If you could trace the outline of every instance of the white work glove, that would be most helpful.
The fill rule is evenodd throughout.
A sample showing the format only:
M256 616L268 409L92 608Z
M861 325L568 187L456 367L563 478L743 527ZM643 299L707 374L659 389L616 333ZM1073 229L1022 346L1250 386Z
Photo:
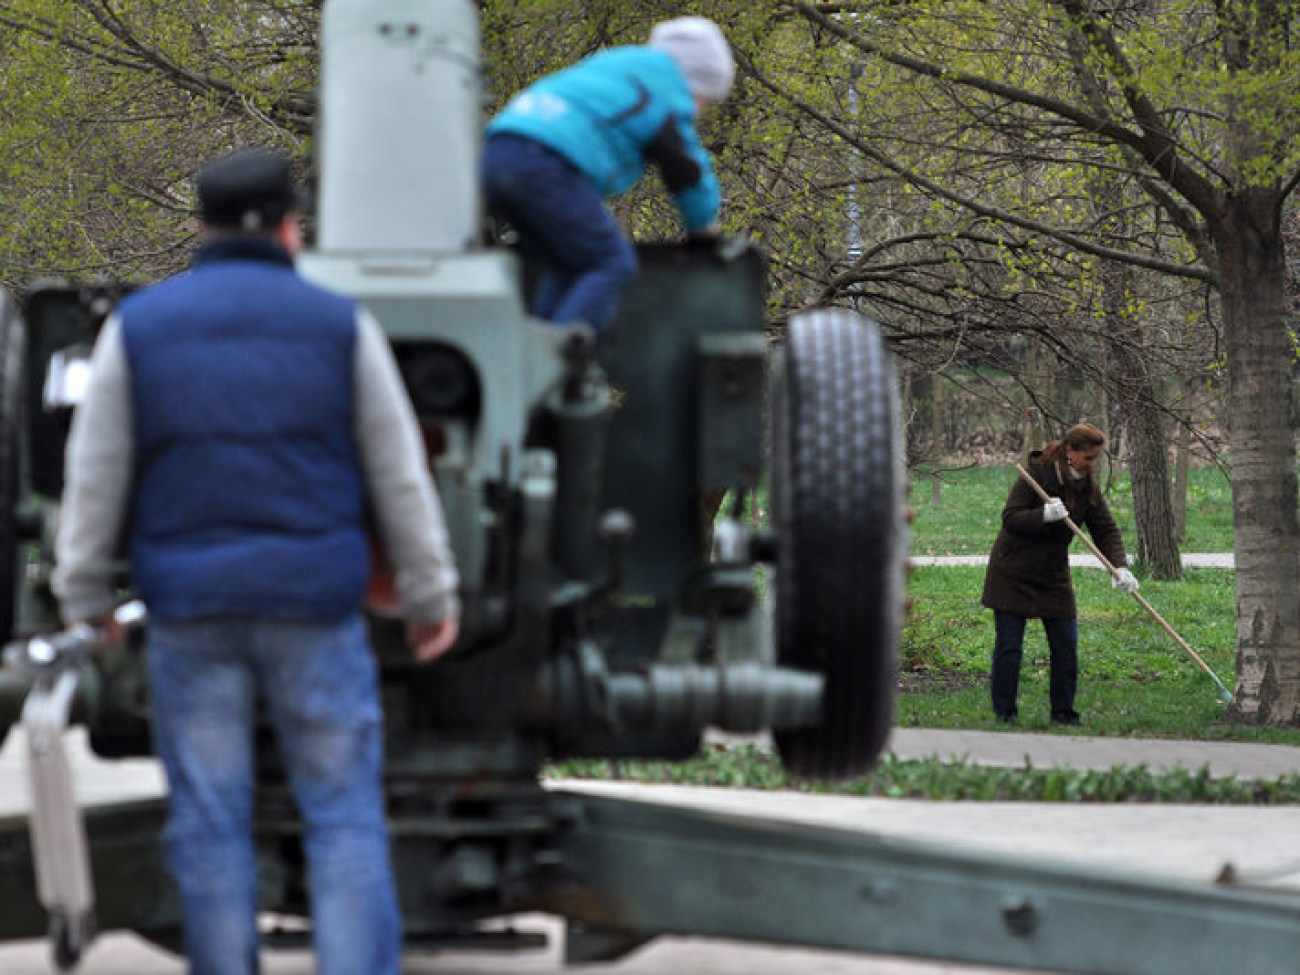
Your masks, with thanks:
M1123 590L1127 594L1132 594L1139 589L1139 582L1130 570L1126 567L1122 567L1117 569L1116 575L1112 577L1112 587L1117 587Z
M1061 521L1068 517L1068 510L1063 501L1055 497L1051 497L1045 504L1043 510L1043 519L1044 523L1052 523Z

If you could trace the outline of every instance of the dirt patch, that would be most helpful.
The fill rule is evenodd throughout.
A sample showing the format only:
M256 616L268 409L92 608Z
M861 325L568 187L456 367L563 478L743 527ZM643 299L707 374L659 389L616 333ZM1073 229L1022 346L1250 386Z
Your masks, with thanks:
M981 686L987 681L986 677L951 671L927 669L900 670L897 686L899 693L908 694L941 692L949 693L967 690Z

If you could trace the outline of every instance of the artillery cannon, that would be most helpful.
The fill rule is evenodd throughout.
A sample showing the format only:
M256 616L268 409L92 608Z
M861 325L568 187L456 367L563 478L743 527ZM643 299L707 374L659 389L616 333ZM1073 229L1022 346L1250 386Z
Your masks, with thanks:
M570 961L614 957L662 933L698 933L1085 972L1144 973L1265 970L1300 947L1297 906L1264 895L1152 885L824 831L802 832L548 790L538 783L544 761L567 756L689 758L707 730L769 731L792 774L836 778L866 771L884 747L890 728L905 549L898 407L888 354L873 323L840 310L798 315L775 352L763 332L764 261L753 248L707 253L666 246L641 248L642 269L608 341L534 320L523 310L523 270L511 252L483 245L475 171L480 125L477 21L464 0L328 0L323 9L318 245L299 262L303 274L364 301L389 336L426 438L462 576L465 630L457 650L431 668L411 665L396 620L372 618L387 717L386 782L404 927L412 944L518 945L517 936L483 930L484 919L538 909L567 918ZM35 785L33 821L56 823L65 842L29 840L26 820L0 821L0 853L10 862L47 861L37 886L24 870L0 875L0 939L51 933L57 966L74 964L96 928L128 928L165 947L177 944L180 915L158 851L163 808L157 799L86 810L83 826L57 770L60 726L81 720L102 757L150 755L148 700L137 646L86 656L87 640L21 642L58 626L48 583L62 477L62 442L87 350L122 286L36 286L0 316L0 510L13 512L0 534L0 589L13 594L0 620L16 663L0 679L0 735L27 712L42 713L53 785ZM271 750L262 755L256 820L264 909L281 919L307 916L298 820ZM769 527L744 523L737 500L768 486ZM714 498L734 499L705 549ZM1130 943L1097 938L1088 952L1078 942L1122 924ZM1150 943L1169 939L1196 946L1170 960ZM740 886L757 892L740 908L724 895ZM1044 926L1075 935L1059 943L1038 933ZM60 849L71 858L57 870L47 862ZM284 928L267 939L302 937Z

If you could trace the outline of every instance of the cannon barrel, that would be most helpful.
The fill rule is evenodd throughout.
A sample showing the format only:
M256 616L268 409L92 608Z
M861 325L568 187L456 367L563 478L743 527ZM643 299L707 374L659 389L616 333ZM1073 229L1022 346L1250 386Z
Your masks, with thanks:
M480 210L477 174L481 120L478 20L474 5L464 0L330 0L322 12L322 92L319 121L319 250L328 253L430 254L466 251L479 238Z

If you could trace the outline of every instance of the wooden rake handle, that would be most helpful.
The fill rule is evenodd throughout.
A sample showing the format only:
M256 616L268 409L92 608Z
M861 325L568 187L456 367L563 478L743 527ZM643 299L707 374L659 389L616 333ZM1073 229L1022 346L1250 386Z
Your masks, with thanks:
M1144 597L1136 591L1129 593L1212 680L1218 688L1222 699L1226 702L1232 701L1232 694L1197 653L1150 604ZM1068 516L1063 520L1073 533L1081 539L1112 577L1118 581L1119 573L1090 538ZM1015 465L1018 472L1046 504L1052 498L1025 468L1018 461Z

